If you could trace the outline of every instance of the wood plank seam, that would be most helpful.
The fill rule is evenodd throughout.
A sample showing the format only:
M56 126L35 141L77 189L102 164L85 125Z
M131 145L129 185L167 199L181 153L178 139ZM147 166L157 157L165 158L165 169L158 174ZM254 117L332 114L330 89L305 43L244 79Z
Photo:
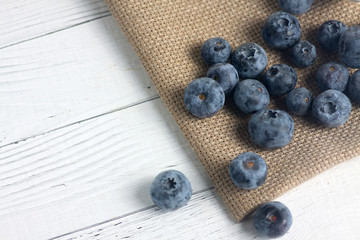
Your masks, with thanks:
M10 44L0 47L0 50L17 45L23 43L37 39L43 37L53 34L69 29L82 25L87 23L101 19L107 17L111 16L111 15L108 10L100 13L101 14L106 14L92 19L69 26L65 28L63 28L53 31L33 37L23 40Z
M139 213L155 208L158 208L154 205L153 205L146 207L120 216L116 217L100 222L87 226L83 228L72 231L49 239L50 240L54 240L65 237L69 235L95 227L114 221L119 220L125 217L126 217ZM195 195L195 197L199 194L209 191L211 191L215 190L215 186L211 186L204 189L196 191L192 193L192 199Z
M122 107L111 110L101 114L97 115L84 119L68 124L50 130L34 135L18 140L14 142L8 143L4 145L0 146L0 150L5 147L9 146L10 145L17 144L21 142L26 141L29 139L38 137L39 136L44 135L69 127L73 125L78 124L91 120L107 115L113 113L126 109L151 101L161 98L158 96L156 96L145 100L129 104Z

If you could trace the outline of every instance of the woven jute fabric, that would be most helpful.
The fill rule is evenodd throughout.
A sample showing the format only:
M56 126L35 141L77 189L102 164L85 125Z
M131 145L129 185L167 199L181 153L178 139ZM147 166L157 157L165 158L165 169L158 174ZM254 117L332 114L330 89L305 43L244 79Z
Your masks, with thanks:
M251 116L243 114L236 109L228 98L224 107L216 116L206 119L198 119L187 112L183 102L184 90L192 80L206 75L208 67L201 58L200 49L203 42L212 37L221 37L228 40L233 49L246 42L256 42L264 48L268 56L268 67L280 63L293 65L287 51L272 50L266 45L261 36L261 27L270 14L280 10L277 0L152 0L106 0L113 15L135 50L156 87L161 97L196 153L208 173L224 202L233 214L236 220L240 221L260 204L276 198L288 190L330 167L360 154L360 105L354 105L349 120L342 126L330 129L319 126L310 116L304 117L293 116L295 124L294 136L289 145L283 148L274 150L261 150L251 142L247 130L248 122ZM317 48L318 57L314 65L305 69L295 68L298 75L297 87L305 86L316 96L320 93L315 78L317 68L326 62L339 60L337 53L327 53L320 48L316 39L316 31L324 21L334 19L342 21L348 26L360 24L360 3L355 3L348 0L315 0L310 11L298 17L302 30L302 39L312 42ZM260 188L253 190L241 190L233 185L229 177L228 168L230 161L239 154L250 150L262 156L268 164L268 176L265 183ZM272 97L269 108L286 110L284 97Z

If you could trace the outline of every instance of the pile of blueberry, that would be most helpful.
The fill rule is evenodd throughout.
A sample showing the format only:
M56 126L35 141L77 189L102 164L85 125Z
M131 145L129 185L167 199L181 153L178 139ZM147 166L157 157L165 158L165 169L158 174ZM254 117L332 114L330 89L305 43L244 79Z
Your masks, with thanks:
M205 77L199 78L192 81L185 90L184 101L187 110L198 118L209 118L218 113L224 107L226 95L230 96L237 108L245 114L253 114L248 123L248 131L253 143L264 149L272 149L284 147L291 141L294 131L294 122L291 116L285 111L281 110L267 109L270 102L270 95L281 96L286 94L286 106L288 111L295 115L305 115L311 113L317 122L326 127L336 127L345 123L349 117L352 107L349 97L354 102L360 104L360 69L351 76L347 68L360 68L360 25L348 27L340 21L331 20L323 23L318 30L318 43L325 50L331 52L338 52L342 63L329 62L321 66L316 72L316 81L322 93L314 99L310 91L303 87L295 88L298 77L293 67L283 64L276 64L272 66L263 74L267 64L267 55L263 48L255 43L246 43L238 47L233 52L229 43L225 39L217 37L206 40L201 47L201 54L203 59L210 67ZM308 41L300 41L301 33L300 23L293 14L303 14L311 8L313 0L278 0L282 12L276 12L270 15L264 24L262 30L263 39L271 48L281 50L289 50L294 67L305 68L315 63L316 57L316 47ZM151 189L151 196L155 204L163 209L174 210L185 205L190 199L192 192L190 183L184 174L175 170L169 170L159 174L153 182ZM230 162L229 169L229 174L234 185L242 189L251 190L259 187L266 181L267 167L265 160L260 156L252 152L243 152ZM288 208L280 202L269 202L260 206L255 213L253 222L256 230L269 237L280 237L288 231L292 223L292 216ZM258 80L262 74L261 82Z

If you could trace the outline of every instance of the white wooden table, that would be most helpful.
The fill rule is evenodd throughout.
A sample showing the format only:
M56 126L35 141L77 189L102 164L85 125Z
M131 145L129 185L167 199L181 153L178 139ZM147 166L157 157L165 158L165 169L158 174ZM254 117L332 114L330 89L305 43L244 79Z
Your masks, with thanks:
M178 127L162 102L139 60L102 0L1 0L0 15L0 234L0 240L21 239L197 239L261 239L253 230L250 219L239 224L235 222L217 194L206 173ZM310 180L278 198L291 209L294 219L293 227L282 239L360 239L360 157L345 162ZM174 212L164 213L154 206L149 196L149 187L153 178L160 172L168 169L176 169L186 174L192 183L194 194L188 205Z

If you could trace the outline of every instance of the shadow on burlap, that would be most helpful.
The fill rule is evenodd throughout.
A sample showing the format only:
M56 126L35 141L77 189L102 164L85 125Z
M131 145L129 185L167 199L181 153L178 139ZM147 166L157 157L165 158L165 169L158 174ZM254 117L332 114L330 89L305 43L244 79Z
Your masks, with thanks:
M200 49L201 45L206 39L219 36L227 39L233 48L247 42L256 42L264 48L268 55L268 67L281 62L292 66L287 53L270 49L264 42L261 36L261 27L268 16L272 13L280 10L276 0L220 0L214 1L192 0L146 0L142 1L124 0L106 0L112 13L137 53L164 102L177 122L207 171L223 200L238 222L262 203L274 199L300 183L337 164L360 154L360 107L356 104L347 123L335 129L327 129L315 124L311 118L293 116L295 123L294 136L290 144L283 148L269 151L260 149L252 144L247 133L247 124L250 117L241 113L227 100L226 106L214 117L201 120L192 116L187 112L183 103L183 95L187 84L194 79L205 75L208 68L201 58ZM299 77L297 85L307 87L315 96L320 93L315 80L316 69L322 64L331 60L338 60L337 54L329 54L320 49L316 40L316 30L325 20L336 19L348 25L360 24L360 3L353 3L347 0L316 0L310 11L298 17L302 28L302 39L312 42L317 48L318 56L316 64L306 69L295 68ZM238 189L231 182L228 172L228 165L234 157L245 151L253 151L262 156L268 164L268 176L266 182L260 188L251 191ZM285 110L284 97L272 97L270 108Z

